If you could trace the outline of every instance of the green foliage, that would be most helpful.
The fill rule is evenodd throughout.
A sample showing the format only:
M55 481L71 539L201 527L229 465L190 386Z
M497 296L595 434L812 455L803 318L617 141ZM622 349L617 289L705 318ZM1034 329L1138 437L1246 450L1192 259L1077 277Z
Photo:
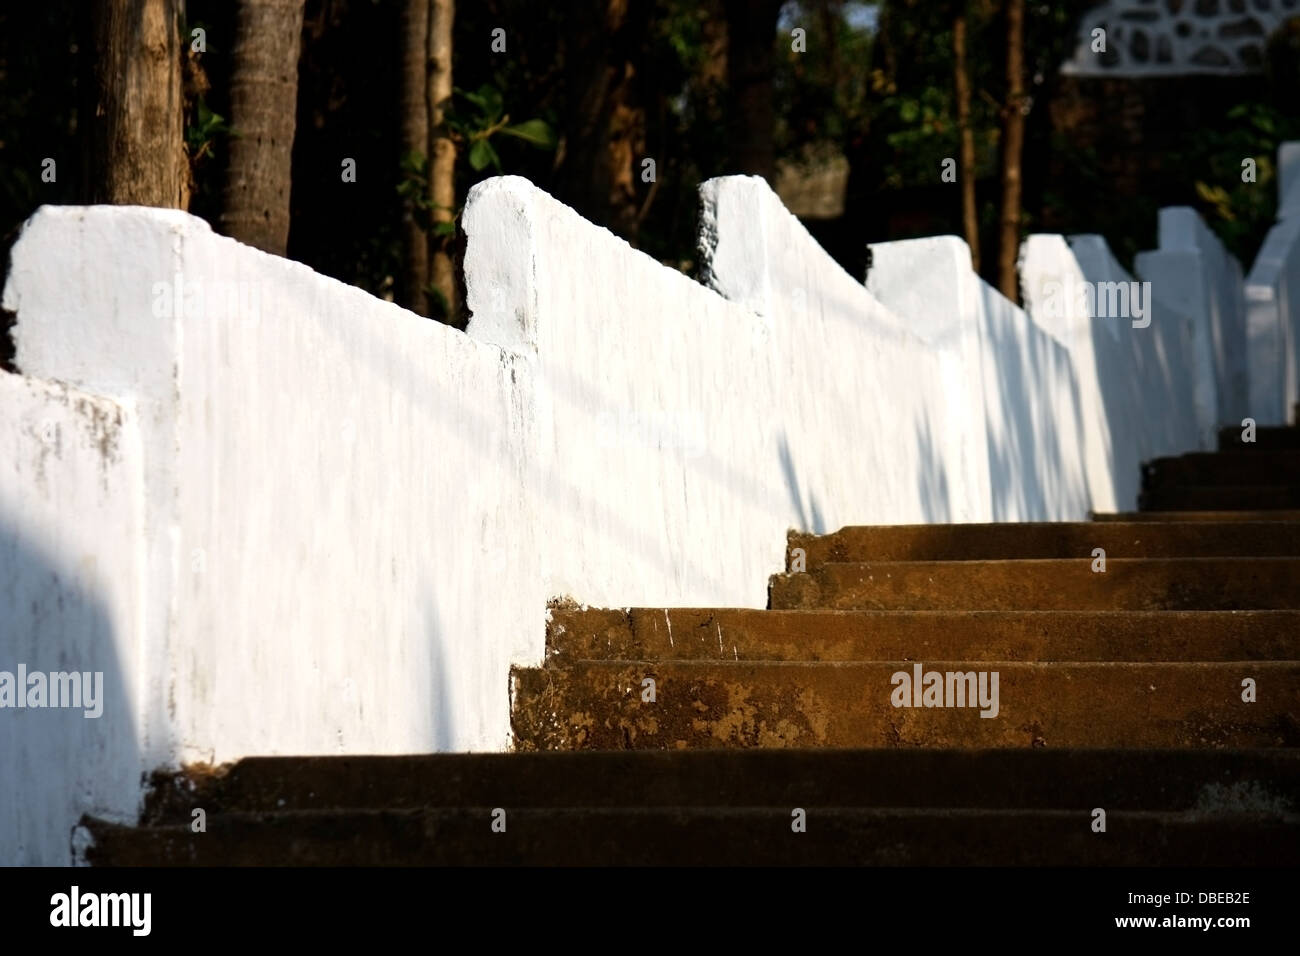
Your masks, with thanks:
M1095 233L1104 236L1113 255L1131 271L1137 253L1154 246L1157 236L1158 211L1162 203L1159 197L1151 195L1131 197L1122 202L1107 202L1103 199L1114 190L1114 184L1107 171L1108 167L1096 148L1079 146L1060 133L1052 133L1049 150L1056 162L1044 186L1039 207L1052 226L1051 230L1066 234Z
M1258 101L1239 104L1228 111L1224 123L1202 130L1191 149L1182 158L1182 162L1194 175L1199 209L1222 240L1244 262L1248 264L1274 220L1276 208L1276 171L1274 159L1278 147L1282 142L1300 137L1300 121L1268 103ZM1247 159L1255 159L1255 182L1243 182L1243 162Z
M185 127L185 139L191 162L194 163L211 155L214 145L219 137L232 134L232 129L222 116L215 113L208 106L204 98L200 96L196 103L194 121Z
M471 142L468 158L471 168L476 171L480 171L490 165L500 172L501 166L500 159L487 138L478 138Z
M778 29L775 83L778 152L793 157L825 143L840 143L867 127L879 91L870 72L875 37L867 27L851 25L846 15L845 2L800 3L788 8L781 26L797 24L807 28L816 52L799 53L791 49L790 30Z
M467 92L458 88L454 91L478 109L481 121L485 121L489 125L497 121L503 113L503 98L501 92L490 84L485 84L476 92ZM462 131L466 129L465 123L459 124L452 122L448 124Z
M446 123L460 147L468 146L468 159L471 169L478 172L490 167L499 172L502 168L501 158L490 140L496 134L512 137L544 150L554 150L557 144L557 136L549 124L540 118L533 118L512 126L509 115L504 114L504 95L493 84L483 84L475 93L455 88L455 93L473 109L466 109L459 106L454 99L446 114Z
M679 268L693 259L698 183L727 171L732 149L719 0L649 0L643 28L604 49L602 5L540 4L530 0L457 5L454 42L456 82L447 121L457 145L456 194L462 200L477 181L504 172L521 175L566 200L573 187L578 117L592 92L591 50L635 65L628 105L645 129L637 150L657 162L655 190L637 180L638 248ZM851 163L849 207L840 230L839 249L861 249L866 241L961 229L955 190L938 182L941 160L959 154L953 86L952 20L959 8L967 9L976 172L988 265L998 183L999 105L1005 96L1001 3L996 0L789 0L773 43L777 155L783 159L840 154ZM1268 60L1270 80L1229 96L1238 109L1202 108L1195 123L1183 123L1175 102L1159 103L1136 121L1152 131L1136 149L1125 144L1121 117L1102 118L1096 150L1054 135L1047 114L1056 66L1074 43L1078 15L1097 0L1033 0L1026 9L1026 78L1033 98L1024 164L1026 222L1059 231L1101 231L1122 258L1151 244L1158 205L1193 201L1243 261L1248 263L1272 219L1276 191L1275 148L1281 140L1298 137L1294 91L1300 79L1300 21L1279 31ZM308 6L299 76L290 256L379 294L400 268L406 210L431 234L452 239L456 222L434 222L425 155L402 156L400 126L392 109L401 88L401 5L365 0L331 0ZM0 6L0 232L10 232L41 202L76 201L78 173L76 29L85 5L69 0ZM208 31L208 52L199 59L213 82L206 96L187 89L186 142L197 182L190 210L213 219L220 207L220 174L231 131L226 96L236 8L225 0L187 0L188 15ZM359 186L343 188L321 156L357 155L367 173ZM499 24L510 32L510 55L489 55L484 38ZM1117 175L1139 181L1137 194L1115 203ZM58 161L58 183L40 182L40 161L48 155ZM1257 183L1241 183L1241 159L1257 159ZM792 26L806 29L807 53L791 50Z
M477 91L469 92L458 88L453 91L471 108L457 107L455 100L448 108L445 118L446 125L458 147L458 154L466 153L469 167L477 173L490 167L498 172L502 171L502 159L490 139L497 134L517 139L541 150L554 150L558 139L549 124L537 117L512 126L504 110L504 94L493 84L483 84ZM450 209L450 219L438 220L432 215L438 207L431 199L430 168L427 156L421 152L407 152L400 160L400 177L397 187L398 195L415 209L416 220L423 229L439 239L450 240L455 236L460 209ZM429 287L428 291L446 309L437 290Z
M519 124L501 127L499 132L504 135L515 137L543 149L554 149L557 143L557 138L555 133L545 121L534 118Z
M693 237L699 183L728 171L726 165L733 146L726 117L725 71L720 69L713 44L721 32L718 25L722 15L721 4L710 0L659 0L639 54L644 63L641 105L645 107L645 152L657 162L653 201L646 205L650 187L639 183L643 214L635 244L646 253L675 268L692 269L696 251Z
M428 219L427 213L433 209L433 204L429 198L428 181L428 158L422 151L409 151L402 156L400 162L401 177L397 186L398 195L406 202L410 203L412 207L424 213L423 221L427 223Z

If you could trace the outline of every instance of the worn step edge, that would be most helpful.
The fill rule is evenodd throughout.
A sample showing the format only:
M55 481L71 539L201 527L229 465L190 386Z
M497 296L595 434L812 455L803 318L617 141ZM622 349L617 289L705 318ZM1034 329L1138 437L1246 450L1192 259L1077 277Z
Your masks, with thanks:
M1139 492L1138 509L1159 511L1233 509L1292 509L1300 507L1300 485L1289 483L1248 485L1171 483Z
M1237 425L1231 425L1220 428L1218 434L1218 450L1222 452L1241 451L1263 451L1284 450L1300 448L1300 427L1286 425L1256 426L1254 442L1244 442L1242 438L1244 427Z
M136 830L83 817L82 825L92 837L85 856L94 865L648 865L786 865L790 864L905 865L1293 865L1300 861L1300 818L1292 815L1106 810L1105 833L1094 832L1095 808L1038 811L877 809L781 806L768 808L516 809L504 807L505 832L493 832L491 807L452 810L308 812L211 817L205 834L183 826ZM803 832L794 832L796 810L803 810Z
M1237 522L1300 522L1300 509L1255 509L1251 510L1200 510L1112 512L1090 512L1089 519L1098 522L1214 522L1218 523Z
M1008 747L1123 748L1300 747L1300 662L1198 663L1076 663L958 662L936 661L786 663L782 662L590 662L558 668L515 668L511 682L512 730L520 750L600 750L740 747L867 748L892 746L979 749ZM952 706L926 707L906 690L918 671L940 673L941 697L952 696ZM959 702L956 691L966 691L972 679L977 686Z
M1142 465L1141 486L1147 490L1180 484L1214 486L1221 485L1293 485L1300 482L1300 450L1260 452L1225 452L1206 458L1180 458L1158 459Z
M280 812L296 810L521 805L541 808L550 806L823 805L1047 809L1092 802L1141 810L1237 809L1300 810L1300 750L1080 750L1038 749L954 750L950 749L593 751L333 757L253 757L216 769L200 766L154 775L142 822L191 824L193 812Z
M925 656L967 660L1181 661L1300 659L1300 611L948 611L778 610L685 608L577 609L551 609L547 630L547 660L553 663L586 659L786 660L793 661L910 659Z
M806 573L775 574L769 581L769 607L774 610L824 609L903 610L1200 610L1300 609L1300 558L1282 557L1183 558L1105 559L1105 571L1095 571L1095 558L911 562L829 563Z
M848 526L828 535L788 532L785 571L811 570L825 563L900 561L1088 558L1098 546L1114 557L1251 557L1300 555L1300 523L1223 521L1211 522L1094 521L1090 522L866 526Z

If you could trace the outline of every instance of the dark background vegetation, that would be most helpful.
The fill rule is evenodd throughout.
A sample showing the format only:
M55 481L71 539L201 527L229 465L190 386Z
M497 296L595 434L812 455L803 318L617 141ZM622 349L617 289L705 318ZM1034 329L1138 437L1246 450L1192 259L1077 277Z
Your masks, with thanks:
M496 90L512 120L542 119L559 137L558 149L544 149L502 136L492 139L502 172L526 177L670 266L693 269L696 188L703 179L736 171L733 94L722 61L726 48L724 0L628 0L628 21L615 35L606 31L598 0L460 2L455 23L454 84L462 91ZM1278 142L1300 136L1300 21L1292 21L1271 39L1265 72L1245 77L1178 77L1155 80L1062 77L1056 69L1073 48L1078 17L1090 1L1029 4L1025 43L1027 87L1032 99L1024 158L1024 231L1101 233L1124 263L1155 242L1156 210L1166 204L1198 207L1247 268L1272 220L1275 198L1273 159ZM774 148L779 159L816 164L830 154L848 159L849 175L843 216L807 221L812 232L855 276L862 276L867 242L962 232L958 187L939 181L940 161L957 155L950 4L941 0L891 0L876 4L811 0L782 5L773 47ZM401 5L393 0L308 0L305 9L292 174L289 256L337 278L390 298L402 257L399 188L404 179L398 122ZM77 95L87 53L82 0L0 4L0 234L6 247L39 204L83 201ZM584 165L565 137L590 90L590 62L609 56L633 66L625 97L642 124L631 135L635 154L656 159L657 184L635 183L634 226L585 201ZM185 121L195 188L189 211L217 222L228 133L228 84L236 5L225 0L188 0L186 23L208 29L208 51L200 58L208 89L191 97ZM972 2L970 50L983 272L992 278L999 186L999 105L1006 95L1000 4ZM462 155L456 165L458 203L474 183L499 171L493 164L476 171ZM507 30L508 52L492 54L488 37L495 26ZM340 158L357 159L358 183L340 183ZM808 53L792 53L789 29L807 29ZM1258 183L1241 183L1242 158L1258 160ZM58 162L57 183L40 181L43 158ZM469 119L474 105L458 95L452 107Z

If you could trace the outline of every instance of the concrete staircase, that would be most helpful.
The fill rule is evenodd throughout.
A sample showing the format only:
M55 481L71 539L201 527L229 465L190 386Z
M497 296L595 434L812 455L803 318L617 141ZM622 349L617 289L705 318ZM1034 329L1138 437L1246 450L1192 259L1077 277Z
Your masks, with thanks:
M850 527L829 535L790 534L786 572L771 578L769 610L551 608L545 666L516 670L511 691L517 754L390 757L252 758L222 769L159 777L140 828L83 820L95 840L87 859L97 864L747 864L947 864L1296 865L1300 858L1300 509L1300 428L1262 428L1254 444L1240 444L1240 429L1224 430L1219 452L1153 461L1144 468L1141 511L1082 523ZM191 829L197 806L207 813L206 833Z

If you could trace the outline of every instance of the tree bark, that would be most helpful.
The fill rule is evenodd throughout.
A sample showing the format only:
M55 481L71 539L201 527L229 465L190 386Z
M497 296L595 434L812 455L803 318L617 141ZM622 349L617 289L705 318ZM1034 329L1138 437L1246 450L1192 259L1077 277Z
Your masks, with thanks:
M733 165L740 173L763 176L771 184L775 175L775 112L773 103L776 32L776 25L781 5L780 0L726 0L725 6L728 29L728 77L730 90L731 122L735 145Z
M696 80L710 92L725 93L727 84L728 42L728 34L724 11L720 0L701 0L701 5L708 14L701 25L702 42L704 49L704 58L700 64Z
M953 24L953 44L955 67L955 94L960 143L958 176L961 189L963 230L970 252L974 272L980 270L980 245L976 199L976 169L974 137L970 119L971 107L971 94L967 50L967 18L964 11L959 9Z
M97 55L93 58L89 130L91 151L88 187L92 203L129 204L185 209L189 200L187 181L188 158L185 152L180 24L180 0L102 0L91 5L93 38Z
M640 87L640 65L653 7L647 0L589 0L580 19L585 26L574 33L572 45L565 49L569 87L578 99L566 125L562 177L559 188L563 198L582 214L635 244L639 223L640 161L645 158L646 115Z
M431 199L434 205L432 219L435 224L454 222L456 213L455 172L456 150L445 121L453 90L452 63L452 37L454 21L454 0L433 0L429 16L428 45L429 66L427 90L428 126L430 138L430 179ZM441 236L436 238L431 260L431 283L441 300L442 321L455 325L461 305L458 301L451 237Z
M424 159L428 173L429 147L429 113L427 97L427 85L429 61L428 46L430 0L405 0L402 18L402 148L405 155L417 154ZM401 305L423 316L431 315L426 290L430 278L430 243L423 212L412 195L405 200L403 215L404 258ZM422 197L427 198L430 192L426 183L421 188Z
M1020 244L1022 175L1021 168L1025 131L1026 102L1023 76L1025 0L1006 0L1006 59L1007 97L1003 112L1002 174L1002 197L998 259L998 283L1000 291L1013 302L1019 302L1019 287L1017 265Z
M297 87L304 0L241 0L238 11L230 86L232 138L223 200L222 229L228 236L276 255L285 255L289 230L292 150L296 119Z

